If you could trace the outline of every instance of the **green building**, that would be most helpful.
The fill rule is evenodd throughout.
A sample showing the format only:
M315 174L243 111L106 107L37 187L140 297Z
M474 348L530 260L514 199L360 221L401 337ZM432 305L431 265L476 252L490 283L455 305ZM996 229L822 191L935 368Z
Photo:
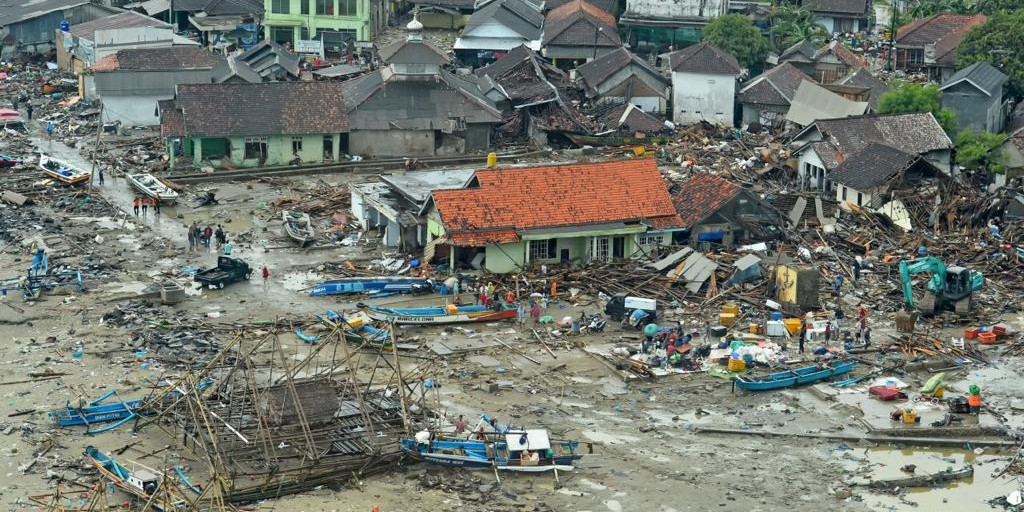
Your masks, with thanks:
M342 88L339 82L273 82L265 83L182 84L177 86L175 99L158 102L161 121L161 136L165 142L171 168L186 164L217 167L246 167L286 165L297 159L304 163L332 161L348 151L348 124L343 102Z
M516 272L534 266L569 262L584 263L638 257L658 246L672 243L672 231L679 229L681 222L654 159L632 159L596 163L551 165L477 170L464 188L433 191L431 201L424 206L427 218L427 245L424 256L447 261L450 268L479 266L496 273Z
M393 6L389 3L381 0L264 0L265 16L263 23L266 38L282 44L288 43L291 48L296 48L296 41L318 40L323 42L325 53L338 55L347 52L347 43L351 41L369 41L381 27L386 26L388 14Z

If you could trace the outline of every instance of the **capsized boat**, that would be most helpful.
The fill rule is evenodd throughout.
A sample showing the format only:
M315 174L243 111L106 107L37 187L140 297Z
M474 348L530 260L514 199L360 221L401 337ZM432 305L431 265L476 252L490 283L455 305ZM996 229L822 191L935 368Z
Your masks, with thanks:
M581 444L587 447L588 453L592 453L592 444L573 441L552 441L545 429L519 429L507 427L499 430L485 415L481 415L480 425L464 439L451 433L422 431L411 437L402 437L401 450L412 459L440 465L473 469L492 469L509 472L532 473L573 470L575 461L583 457L579 450Z
M170 205L177 201L179 194L164 183L152 175L147 173L137 173L126 176L131 187L147 197L159 199L160 203Z
M371 325L372 321L365 313L359 312L346 317L332 310L327 310L325 315L316 315L321 322L330 329L343 328L344 337L348 342L360 345L364 344L373 348L392 348L389 330L375 327ZM300 328L296 328L295 335L306 343L315 343L323 339L323 335L311 335L306 333Z
M836 361L821 365L813 365L786 371L771 373L765 376L759 377L738 376L734 377L734 383L737 388L747 391L762 391L788 388L825 380L832 377L849 373L856 365L857 361Z
M485 322L515 318L517 313L515 307L501 304L496 309L481 305L448 305L440 307L412 308L387 308L360 304L356 306L365 311L371 319L385 321L393 321L397 324L415 325L420 324L441 324Z
M38 166L46 175L60 182L71 185L80 184L88 181L91 177L91 172L72 165L66 162L52 158L44 154L41 154Z
M424 278L412 277L353 277L327 281L316 286L309 292L309 296L321 296L347 294L368 293L378 294L383 293L425 293L431 291L432 287L430 281Z
M93 446L88 446L83 454L99 471L106 478L119 488L147 502L152 500L152 506L160 510L169 511L179 509L187 505L187 501L179 497L175 497L168 499L156 495L164 485L173 485L166 482L163 473L134 462L129 461L129 466L122 465L113 458L105 454ZM176 489L168 489L167 496L176 496Z
M286 210L282 212L284 230L286 235L302 246L315 241L315 232L310 217L307 213L295 210Z

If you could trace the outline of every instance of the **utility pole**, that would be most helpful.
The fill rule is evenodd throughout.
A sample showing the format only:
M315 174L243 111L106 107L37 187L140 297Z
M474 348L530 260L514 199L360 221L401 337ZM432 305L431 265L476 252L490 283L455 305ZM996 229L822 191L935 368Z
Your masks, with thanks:
M91 193L96 176L98 165L100 142L103 125L102 117L103 115L103 104L101 101L99 113L97 120L97 129L95 145L93 153L93 164L89 182L89 192Z
M896 51L895 45L896 25L897 14L898 12L897 0L892 0L892 7L890 15L890 28L888 42L889 46L888 51L888 65L889 71L894 71L895 68L894 55Z

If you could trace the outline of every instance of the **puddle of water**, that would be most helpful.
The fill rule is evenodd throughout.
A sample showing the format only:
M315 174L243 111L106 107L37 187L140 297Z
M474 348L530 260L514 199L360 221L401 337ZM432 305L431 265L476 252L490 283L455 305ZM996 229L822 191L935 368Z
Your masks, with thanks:
M909 489L902 497L865 491L863 495L865 504L872 508L896 511L924 511L953 510L973 511L992 510L986 501L999 496L1004 496L1017 488L1015 481L1008 478L994 479L993 474L1001 470L1007 458L987 449L981 456L967 450L913 449L895 450L884 447L874 447L864 451L868 467L865 472L875 480L904 478L911 475L899 469L908 464L916 465L915 475L924 475L944 471L948 468L958 469L968 464L974 465L974 477L967 479L957 480L935 488L922 487Z
M288 272L281 280L281 287L290 291L300 291L305 289L324 280L323 276L316 272L309 271L305 272Z

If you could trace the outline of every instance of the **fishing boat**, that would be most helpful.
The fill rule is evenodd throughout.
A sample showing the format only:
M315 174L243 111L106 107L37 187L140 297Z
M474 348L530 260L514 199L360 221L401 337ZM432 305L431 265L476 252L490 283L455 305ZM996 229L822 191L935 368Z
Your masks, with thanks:
M152 175L147 173L138 173L136 174L129 174L127 177L130 186L145 196L159 200L161 205L170 205L177 201L179 194L164 183Z
M771 373L765 376L759 377L735 376L734 383L737 388L747 391L762 391L788 388L825 380L832 377L849 373L857 365L856 361L840 361L822 365L813 365L786 371Z
M432 289L431 283L426 278L408 277L353 277L327 281L316 286L309 292L309 296L321 296L366 293L376 294L409 293L426 293Z
M99 471L102 475L120 489L147 502L152 501L152 506L160 510L169 511L179 509L187 505L187 501L178 497L170 499L156 495L166 483L164 475L160 472L137 463L129 461L129 466L124 466L111 457L92 446L88 446L83 454ZM173 496L175 492L167 492L166 496Z
M91 178L91 172L72 165L66 162L55 159L45 155L40 155L38 167L48 176L60 182L71 185L81 184L87 181Z
M367 313L371 319L385 321L393 321L397 324L415 325L430 324L441 324L487 322L516 318L516 308L506 305L502 305L495 309L482 305L449 305L441 307L411 308L386 308L359 304L358 307Z
M304 212L293 210L286 210L282 212L283 222L283 227L286 235L302 246L315 241L315 232L309 215Z
M450 433L421 431L412 437L404 436L401 441L401 449L406 455L415 460L446 466L470 469L493 469L497 471L527 473L537 473L553 471L570 471L574 469L574 463L584 455L577 450L584 443L592 454L592 444L573 441L551 441L545 429L517 429L507 428L500 430L493 427L486 415L481 415L481 426L474 430L469 439L462 439ZM482 428L491 428L491 432L484 432Z
M64 427L84 425L90 428L96 423L118 422L132 418L136 415L144 413L140 410L143 400L120 401L116 403L102 404L109 398L116 395L116 391L111 391L81 407L72 407L69 401L63 408L48 413L48 417L58 425ZM152 414L152 411L146 411L145 414Z
M321 322L331 330L344 326L344 336L346 341L359 345L366 345L373 348L391 348L392 344L389 331L372 326L372 320L362 312L346 317L332 310L327 310L325 315L316 315ZM306 333L300 328L296 328L295 335L306 343L315 343L323 339L323 335L311 335Z
M972 478L974 474L974 469L972 465L968 465L961 468L953 470L941 471L936 473L889 480L883 480L871 481L868 486L877 489L903 489L913 487L932 487L958 480Z

